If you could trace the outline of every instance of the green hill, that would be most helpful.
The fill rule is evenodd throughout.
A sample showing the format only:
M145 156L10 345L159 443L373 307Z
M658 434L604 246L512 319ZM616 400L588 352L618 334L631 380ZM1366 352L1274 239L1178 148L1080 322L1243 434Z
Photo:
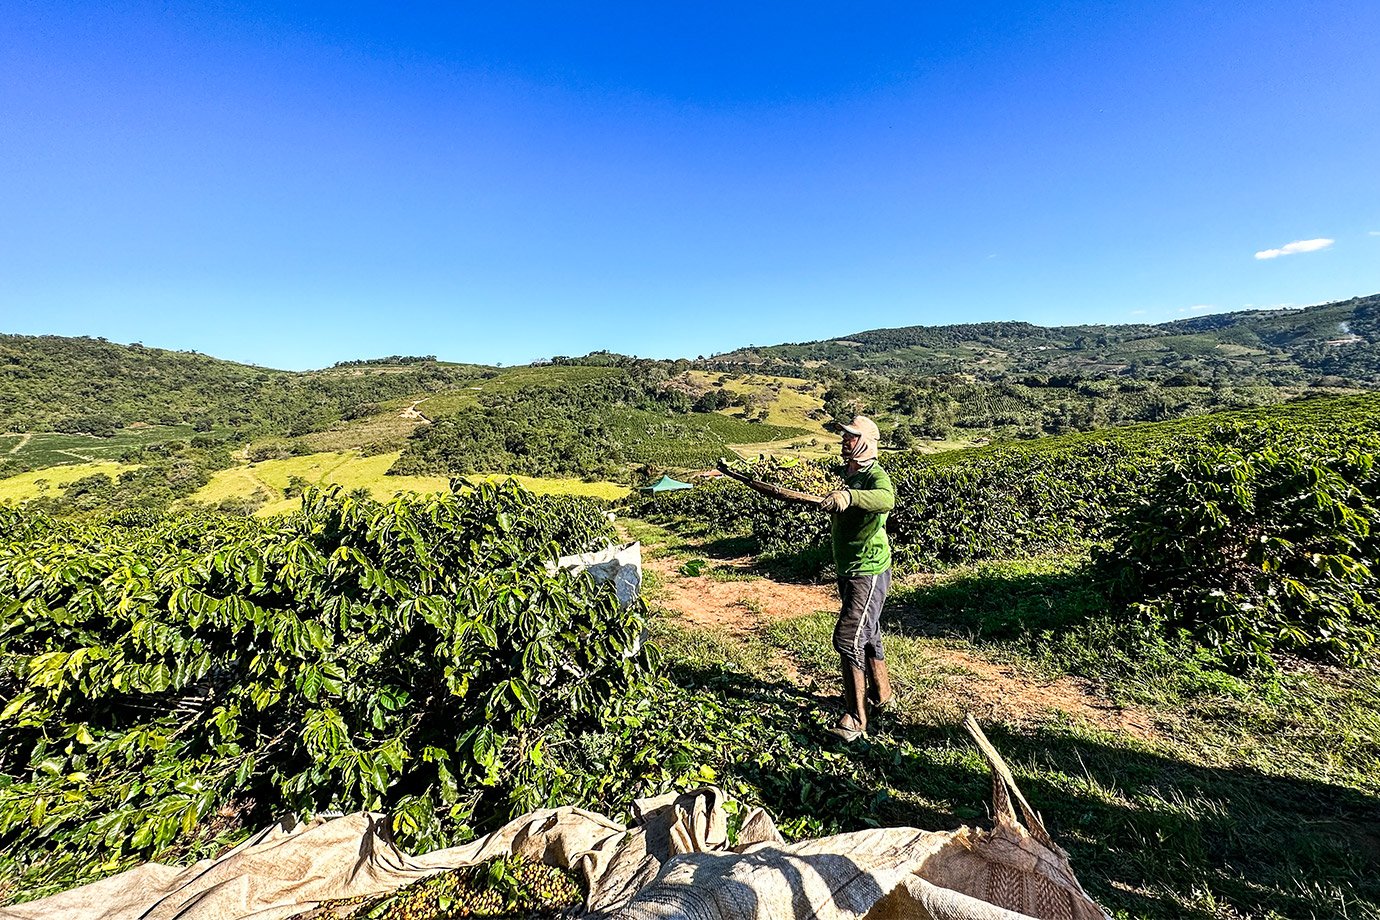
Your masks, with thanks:
M726 373L806 374L824 383L825 413L839 419L859 410L879 418L892 446L1034 437L1277 404L1305 397L1366 391L1380 386L1380 294L1295 310L1252 311L1196 317L1166 324L1047 327L1011 322L869 330L833 339L741 350L714 357L708 365Z
M1037 373L1094 376L1131 373L1193 373L1201 377L1228 376L1234 383L1299 384L1330 376L1335 383L1380 386L1380 294L1293 310L1248 311L1198 317L1156 325L1135 324L1043 327L1021 322L996 322L940 326L915 326L864 331L826 340L738 350L714 357L714 364L729 366L747 364L785 369L828 367L839 370L867 370L891 374L939 374L963 372L991 377Z
M630 482L644 467L699 468L740 445L758 451L831 452L822 424L863 411L879 419L889 447L931 449L1031 438L1279 404L1310 396L1353 393L1380 387L1380 294L1295 310L1240 312L1153 325L1043 327L1013 322L871 330L835 339L732 352L704 362L645 360L607 353L507 369L439 362L432 356L401 356L345 362L319 371L289 372L101 339L0 335L0 476L59 465L115 461L142 469L139 477L177 482L163 497L191 494L229 464L325 453L398 454L393 475L459 475L499 473ZM90 496L128 496L137 491L133 483L121 493L82 486Z
M368 415L378 400L438 390L482 378L493 371L476 366L439 364L433 360L412 364L351 366L301 374L235 363L192 352L179 352L82 337L0 335L0 430L15 432L48 431L106 436L133 425L189 425L200 431L229 428L250 433L299 434L324 428L340 419Z
M120 345L91 338L2 336L0 351L0 479L71 465L74 474L32 476L7 492L9 502L41 499L47 509L60 515L117 507L161 508L206 492L218 471L244 473L228 480L246 486L239 492L213 491L212 503L271 507L301 492L297 480L284 487L263 488L249 469L256 463L311 457L368 458L375 476L364 485L383 496L405 486L408 474L433 476L507 474L562 480L561 491L589 491L579 480L604 480L603 491L622 492L614 483L632 483L642 466L701 468L738 446L793 439L806 430L697 409L677 379L689 364L618 358L498 369L403 356L339 364L327 370L299 373L243 365L198 354Z

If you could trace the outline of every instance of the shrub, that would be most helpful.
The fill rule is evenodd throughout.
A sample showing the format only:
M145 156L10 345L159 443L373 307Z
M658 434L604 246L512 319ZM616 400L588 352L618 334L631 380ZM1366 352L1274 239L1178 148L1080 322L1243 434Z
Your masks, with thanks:
M476 814L493 821L568 797L568 785L581 781L552 766L546 741L600 729L610 701L642 681L653 653L641 643L646 609L639 603L621 609L611 589L546 565L560 553L586 550L611 538L611 526L599 507L573 499L543 500L515 486L457 483L452 494L383 504L315 490L305 494L303 512L270 524L211 514L166 519L142 530L50 521L0 509L0 851L35 854L62 852L95 870L127 855L149 856L211 840L217 816L250 810L253 821L290 811L389 809L397 831L415 847L464 839Z
M1160 472L1143 498L1115 520L1110 532L1112 548L1099 559L1114 596L1151 622L1189 629L1208 644L1243 663L1270 664L1281 650L1355 665L1373 661L1380 638L1377 510L1380 506L1380 472L1373 462L1380 438L1335 439L1324 436L1287 436L1262 430L1238 433L1228 443L1205 444Z
M1254 438L1258 444L1312 443L1338 446L1380 436L1380 401L1370 396L1306 402L1268 410L1203 417L1153 425L1131 426L1024 443L999 444L929 455L912 452L888 453L881 459L897 490L897 504L887 521L895 562L899 568L919 568L1086 548L1105 539L1114 516L1136 503L1165 466L1203 446ZM698 521L712 532L753 533L761 551L774 557L807 558L827 541L827 519L815 512L768 499L734 482L663 496L630 511L661 520L680 518ZM827 464L769 460L753 464L759 476L819 494L832 488L831 469Z
M686 490L633 498L624 506L626 513L656 521L690 520L702 526L708 534L751 535L765 558L792 575L819 574L828 556L828 517L813 508L785 503L765 496L729 478L719 478ZM830 466L791 458L764 458L747 464L747 471L760 480L815 494L826 494L838 485Z

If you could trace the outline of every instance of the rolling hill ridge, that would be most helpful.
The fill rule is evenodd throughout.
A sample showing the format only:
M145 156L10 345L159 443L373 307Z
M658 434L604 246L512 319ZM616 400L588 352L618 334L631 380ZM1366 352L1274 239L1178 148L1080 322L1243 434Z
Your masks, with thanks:
M1168 369L1170 373L1187 368L1208 376L1225 375L1237 383L1299 383L1321 378L1335 378L1334 383L1369 386L1380 385L1380 294L1297 309L1245 311L1194 317L1157 325L1133 324L1044 327L1022 322L995 322L939 326L914 326L862 331L832 339L735 350L710 359L719 366L750 365L787 371L822 367L894 374L974 373L990 377L1031 373L1073 373L1096 376Z

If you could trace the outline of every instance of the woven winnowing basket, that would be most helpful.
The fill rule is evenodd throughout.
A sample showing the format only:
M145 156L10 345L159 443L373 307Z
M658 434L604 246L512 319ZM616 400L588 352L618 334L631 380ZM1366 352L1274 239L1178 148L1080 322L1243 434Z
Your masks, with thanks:
M916 872L916 877L877 906L876 918L929 915L938 920L966 920L978 917L1000 917L1013 915L1044 920L1105 920L1107 915L1086 893L1072 871L1067 854L1052 840L1041 819L1022 795L1007 765L970 715L964 724L986 758L992 771L994 827L990 832L964 828L954 834L951 842L925 861ZM1000 913L982 912L988 906L1000 909ZM1025 820L1024 826L1017 814L1013 799ZM925 911L904 909L923 907Z

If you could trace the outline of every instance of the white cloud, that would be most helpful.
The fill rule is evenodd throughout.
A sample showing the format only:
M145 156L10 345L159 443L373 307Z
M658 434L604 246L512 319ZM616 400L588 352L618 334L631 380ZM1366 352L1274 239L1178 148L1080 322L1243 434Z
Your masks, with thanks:
M1367 235L1374 237L1380 237L1380 231L1369 231Z
M1201 305L1194 305L1189 307L1188 310L1194 312L1201 312L1210 311L1217 308L1213 305L1199 304Z
M1317 251L1330 247L1336 240L1325 238L1317 238L1317 239L1294 241L1279 248L1263 250L1255 253L1255 259L1260 260L1274 259L1280 256Z
M1130 311L1130 315L1143 315L1147 313L1147 310L1143 309L1138 309Z

